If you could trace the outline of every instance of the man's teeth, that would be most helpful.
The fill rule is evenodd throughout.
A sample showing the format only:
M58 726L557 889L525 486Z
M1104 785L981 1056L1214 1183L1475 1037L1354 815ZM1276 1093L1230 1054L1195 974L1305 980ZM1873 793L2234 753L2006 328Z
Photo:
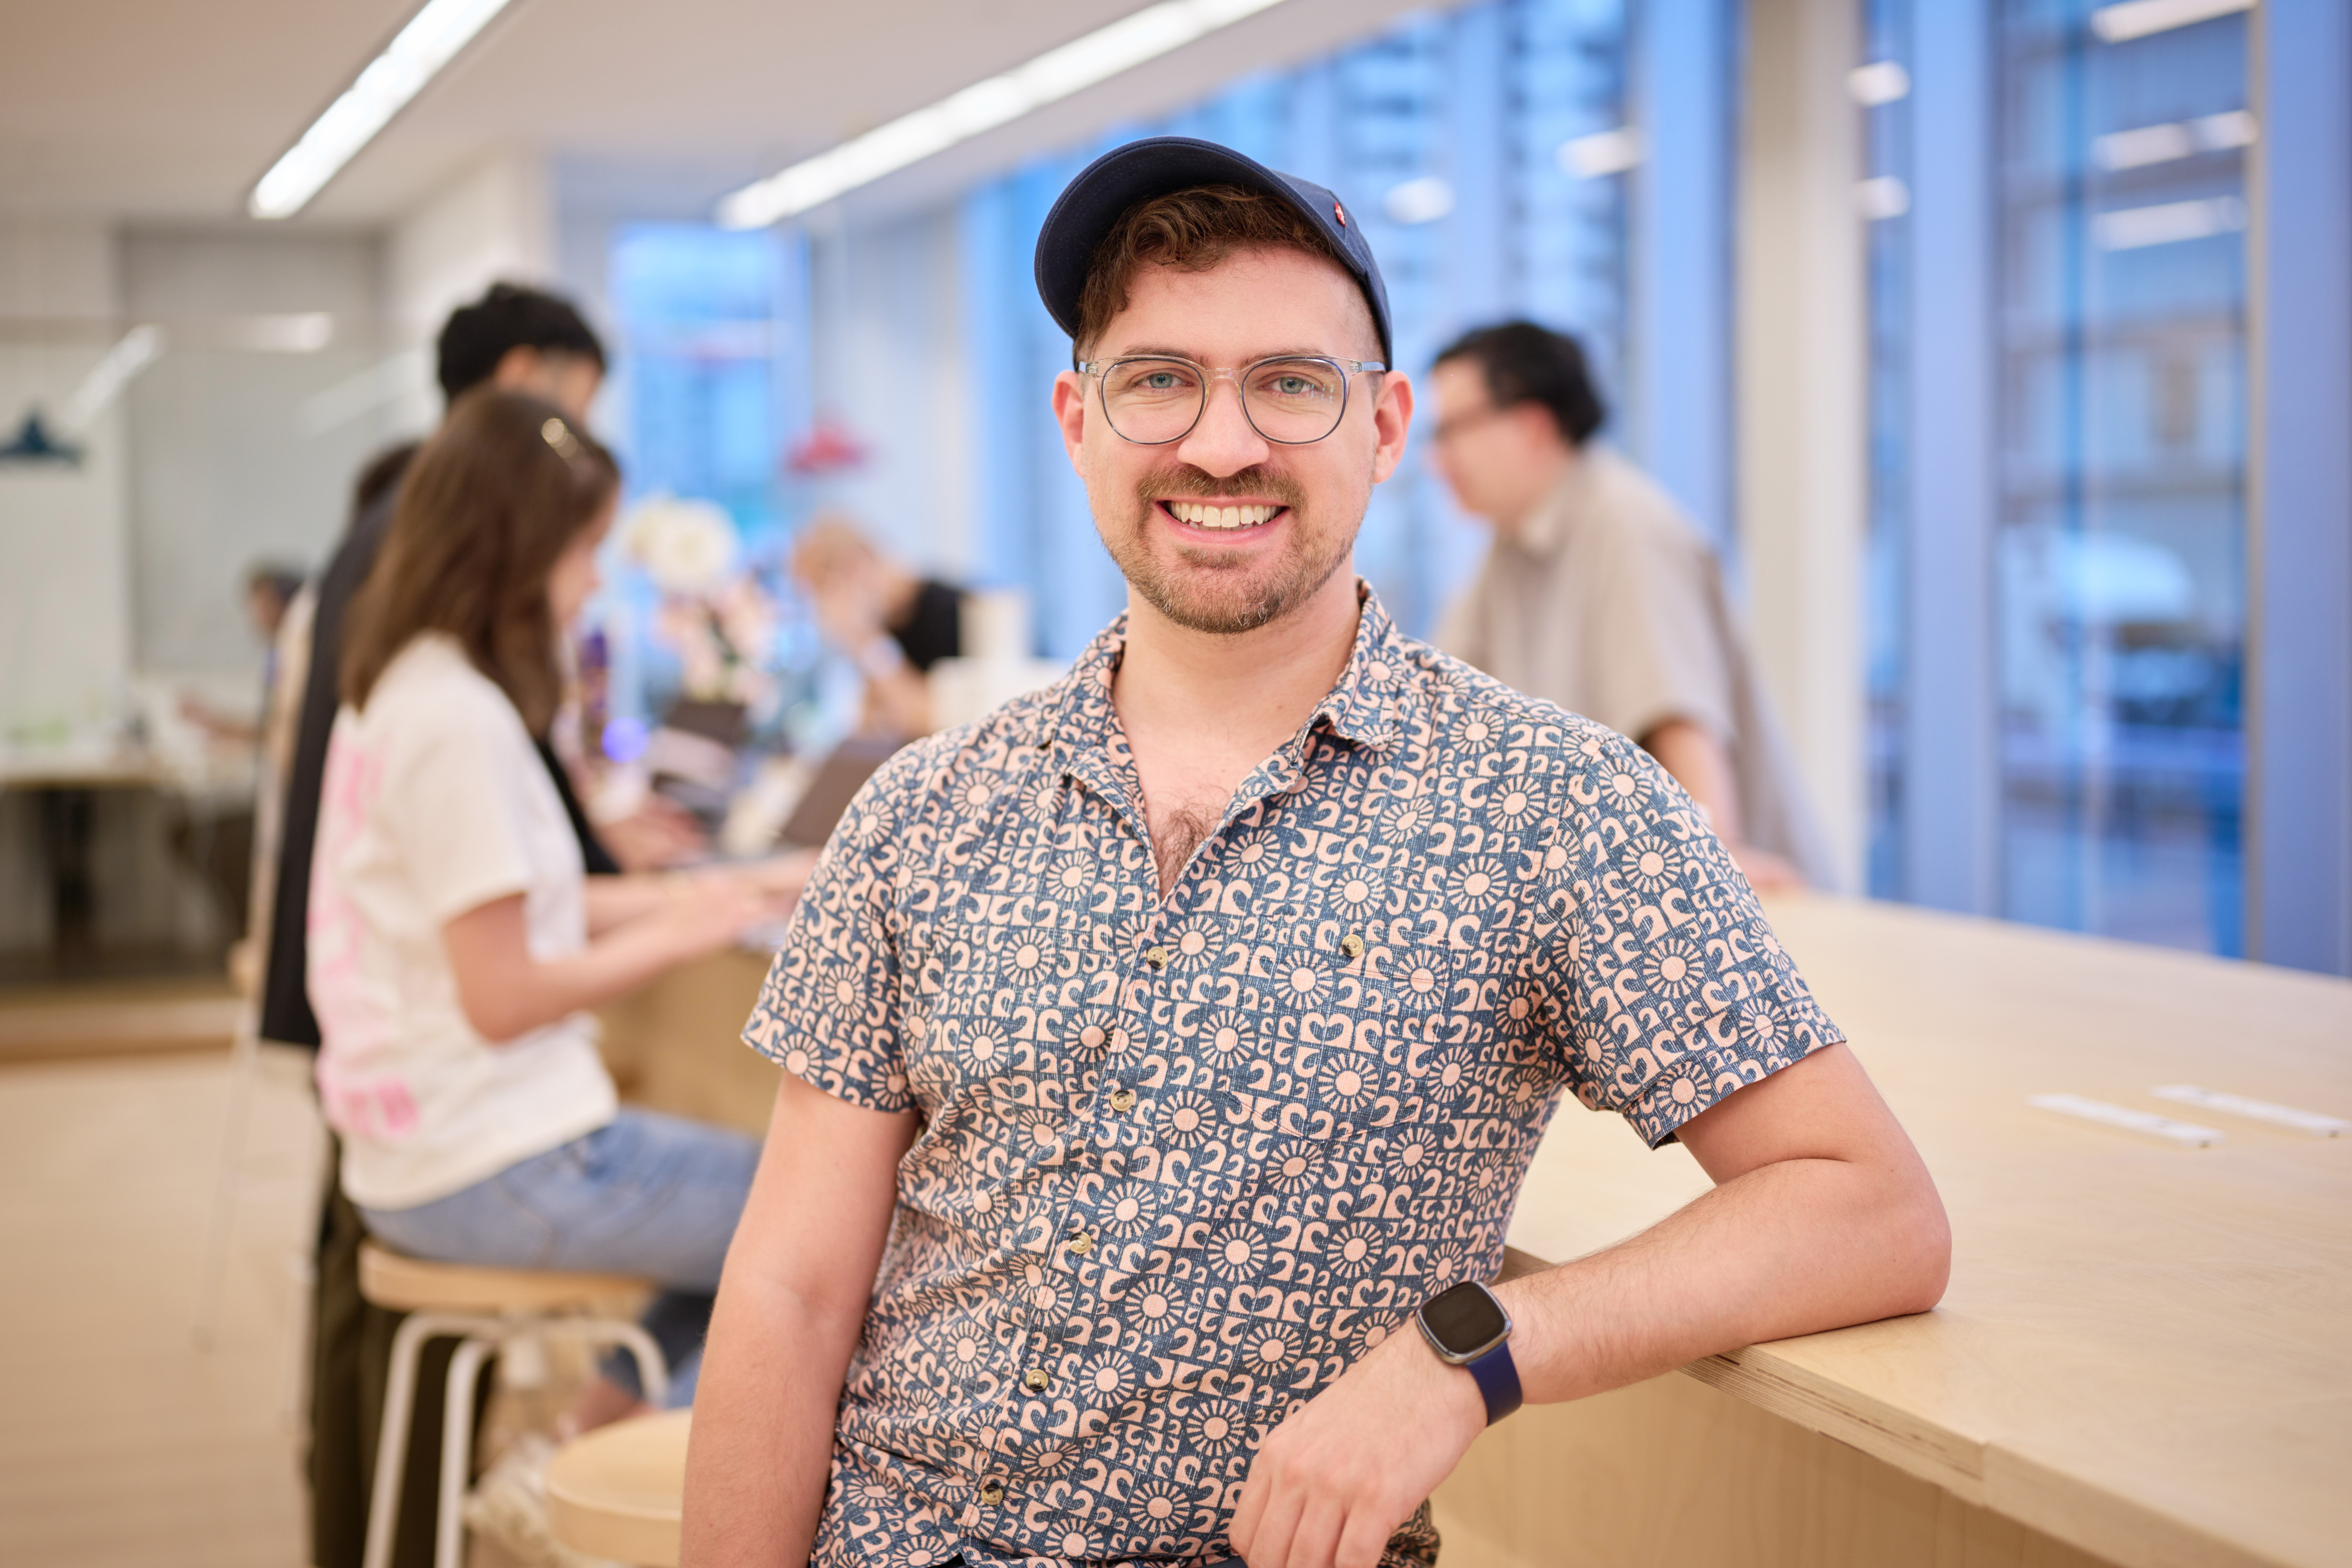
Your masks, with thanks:
M1167 502L1170 510L1179 521L1193 526L1214 530L1234 530L1263 524L1283 509L1275 505L1219 506L1192 501L1171 500Z

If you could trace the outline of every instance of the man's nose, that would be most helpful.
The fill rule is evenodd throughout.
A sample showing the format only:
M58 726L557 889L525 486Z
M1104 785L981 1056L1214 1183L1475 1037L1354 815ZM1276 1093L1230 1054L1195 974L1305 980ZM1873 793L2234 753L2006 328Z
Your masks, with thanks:
M1238 384L1222 376L1210 383L1205 408L1191 432L1179 444L1177 456L1189 464L1214 476L1227 476L1267 460L1272 456L1270 445L1248 421Z

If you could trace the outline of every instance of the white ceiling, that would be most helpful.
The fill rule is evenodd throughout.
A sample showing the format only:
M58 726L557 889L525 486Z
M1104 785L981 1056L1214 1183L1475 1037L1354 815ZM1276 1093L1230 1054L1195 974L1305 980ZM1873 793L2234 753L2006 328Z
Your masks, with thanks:
M728 0L518 0L312 203L302 225L369 227L394 218L490 152L525 148L699 206L721 192L1136 10L1142 0L868 0L821 5ZM236 221L251 184L417 8L411 0L4 0L0 25L0 213L75 215L135 222ZM871 209L902 205L1118 121L1170 109L1252 68L1288 64L1378 28L1410 0L1289 0L1272 10L897 176L857 199Z

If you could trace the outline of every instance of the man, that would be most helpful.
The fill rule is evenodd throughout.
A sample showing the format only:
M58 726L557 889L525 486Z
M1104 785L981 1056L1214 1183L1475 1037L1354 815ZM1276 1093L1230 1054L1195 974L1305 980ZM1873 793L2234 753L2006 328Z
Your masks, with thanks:
M373 566L391 521L400 479L415 446L384 453L370 464L358 483L352 525L308 599L307 638L293 649L281 645L282 679L300 684L293 746L277 824L278 858L266 921L256 921L256 938L265 955L258 1029L266 1039L317 1048L320 1037L306 990L308 900L326 749L337 709L343 616ZM386 1364L398 1315L369 1307L358 1295L357 1256L363 1226L333 1178L321 1211L314 1277L310 1474L312 1494L312 1561L317 1568L356 1568L361 1557ZM448 401L482 383L540 395L583 421L606 368L601 342L572 305L537 289L502 283L451 315L437 342L437 378ZM440 1379L425 1378L403 1509L403 1562L429 1552ZM575 809L574 821L591 870L618 868ZM569 807L575 805L562 769L548 752L549 769Z
M1741 1343L1932 1306L1948 1266L1943 1211L1915 1152L1769 933L1750 891L1685 795L1631 742L1404 638L1348 566L1370 494L1402 454L1414 399L1390 354L1383 287L1352 215L1328 194L1210 143L1169 137L1117 149L1072 182L1040 234L1037 279L1078 360L1053 394L1066 448L1129 589L1129 608L1058 685L899 752L853 806L813 879L746 1037L785 1067L763 1160L722 1281L688 1468L683 1561L716 1564L1227 1561L1278 1568L1431 1562L1425 1499L1486 1424L1517 1404L1587 1395ZM1487 1292L1518 1184L1563 1087L1658 1142L1679 1135L1720 1185L1632 1243Z
M943 581L919 576L879 549L852 521L838 515L821 515L805 526L795 539L790 560L791 573L808 597L817 626L834 646L855 661L866 680L863 728L896 738L926 735L936 727L926 676L935 664L962 654L961 594Z
M1430 456L1464 510L1490 522L1496 534L1485 565L1445 616L1438 646L1502 681L1635 738L1688 792L1754 885L1764 889L1831 880L1832 872L1802 805L1799 776L1773 721L1725 595L1717 554L1658 486L1591 439L1606 416L1576 341L1528 322L1514 321L1468 333L1439 354L1433 377L1438 415Z

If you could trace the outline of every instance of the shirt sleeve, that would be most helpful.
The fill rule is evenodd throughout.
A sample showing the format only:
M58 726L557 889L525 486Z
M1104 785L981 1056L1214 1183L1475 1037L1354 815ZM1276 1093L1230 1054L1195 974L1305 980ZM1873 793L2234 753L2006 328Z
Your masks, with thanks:
M1554 904L1563 918L1554 951L1552 1044L1562 1054L1569 1085L1586 1108L1620 1113L1654 1147L1670 1140L1679 1126L1735 1092L1843 1037L1820 1006L1774 936L1754 893L1687 795L1646 753L1622 737L1592 730L1580 737L1586 760L1563 818L1576 828L1570 872Z
M422 905L433 920L441 923L493 900L528 890L534 879L528 838L530 771L537 767L518 716L493 710L471 690L408 704L386 742L383 792L387 827Z
M1590 716L1637 740L1663 722L1678 717L1701 726L1727 746L1734 741L1727 655L1718 630L1708 576L1717 567L1705 545L1669 520L1631 516L1612 520L1597 573L1583 597L1591 641L1583 661L1591 684Z
M915 847L898 821L919 784L910 749L879 771L856 796L822 853L742 1035L747 1044L796 1076L847 1103L887 1113L912 1106L900 1028L902 973L898 889Z

